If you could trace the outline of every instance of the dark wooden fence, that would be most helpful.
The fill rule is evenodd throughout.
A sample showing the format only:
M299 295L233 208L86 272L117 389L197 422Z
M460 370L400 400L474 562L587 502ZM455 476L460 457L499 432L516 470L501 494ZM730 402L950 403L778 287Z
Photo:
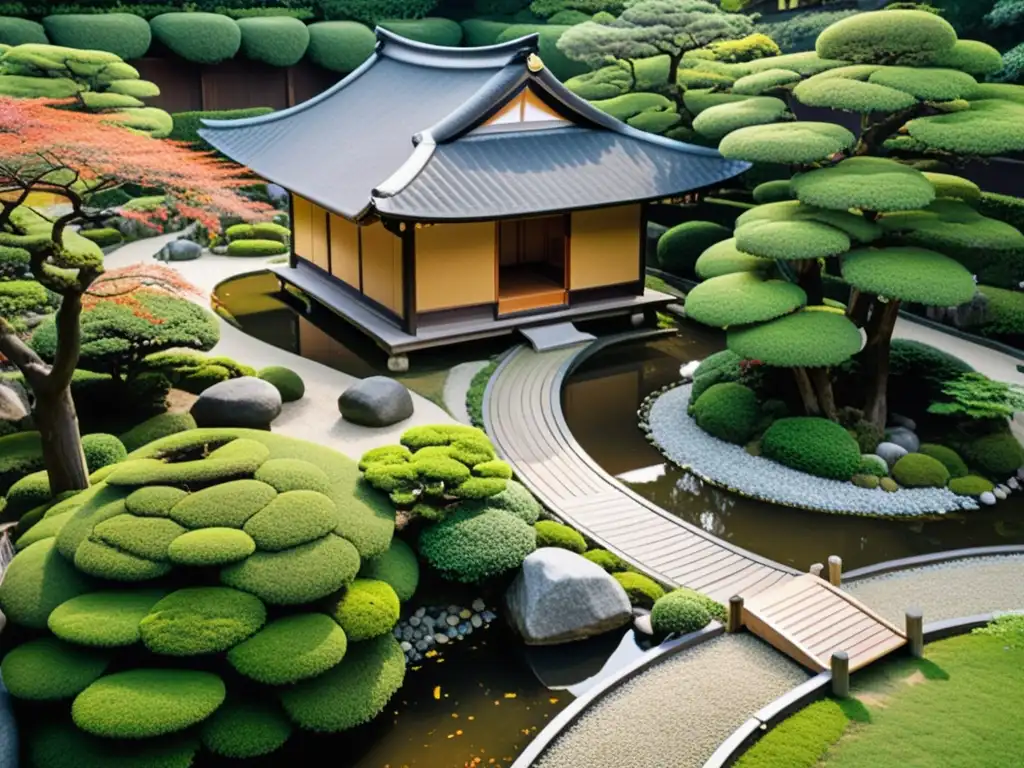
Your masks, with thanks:
M142 78L153 82L161 89L161 95L152 99L147 99L147 103L170 112L223 110L262 107L281 109L300 103L322 92L341 79L342 75L304 61L290 68L275 67L247 60L232 60L215 65L200 65L169 56L141 58L130 63L138 69Z

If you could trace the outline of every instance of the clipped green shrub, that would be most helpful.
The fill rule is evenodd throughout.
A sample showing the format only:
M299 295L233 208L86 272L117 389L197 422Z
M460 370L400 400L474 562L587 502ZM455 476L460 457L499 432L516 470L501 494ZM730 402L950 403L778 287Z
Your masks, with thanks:
M18 280L28 275L30 268L30 253L23 248L0 245L0 281Z
M703 629L712 619L712 615L702 603L688 590L676 590L668 593L656 600L651 611L651 624L655 632L659 634L673 633L684 635Z
M437 4L437 0L319 0L318 4L325 18L332 19L342 18L356 20L372 26L386 19L417 19L426 16Z
M118 230L111 228L99 228L101 229L79 230L78 234L95 243L101 247L107 247L120 244L123 240L123 236Z
M450 19L434 17L425 18L386 20L380 21L379 26L404 37L421 42L433 45L455 47L461 44L463 36L463 30L459 23Z
M228 243L227 256L250 257L255 257L276 255L288 252L288 247L277 240L242 239Z
M419 564L415 553L409 545L401 539L395 538L385 552L374 558L364 560L358 574L360 579L381 581L390 585L402 603L409 601L415 593L419 582Z
M897 461L892 470L892 476L900 484L907 487L945 487L950 477L950 473L942 463L936 459L920 453L908 453Z
M233 528L209 527L183 533L171 541L167 547L167 560L178 565L204 567L226 565L243 560L256 551L256 543L249 534Z
M524 559L536 548L536 533L532 527L519 518L498 510L486 509L480 512L469 509L458 510L442 521L424 529L420 535L419 546L421 556L447 579L470 583L483 581L519 567Z
M980 285L978 291L988 299L986 319L981 323L971 329L985 336L996 338L1007 337L1014 341L1024 334L1024 296L1021 292L1002 289L986 285Z
M213 715L203 722L200 731L202 743L210 752L227 758L240 759L257 757L274 752L286 743L294 729L282 710L272 703L247 700L229 700L215 711Z
M470 18L460 22L462 28L464 44L468 47L490 46L496 43L498 38L510 25L509 23L476 18Z
M225 567L221 572L221 580L224 584L252 593L268 604L277 605L291 605L305 603L324 597L336 591L354 578L359 568L359 552L348 540L332 533L320 539L278 552L257 552L244 561Z
M959 443L957 447L961 456L970 468L980 474L998 481L1012 476L1020 466L1024 466L1024 450L1011 432L999 432Z
M592 549L583 553L583 557L598 565L607 572L613 574L627 571L630 567L628 563L618 556L611 552L605 549Z
M372 30L362 24L352 21L325 21L309 25L308 29L310 37L307 55L312 62L326 69L346 74L356 69L373 51L376 45L376 37Z
M172 113L173 128L168 138L178 141L182 141L200 146L206 149L213 149L198 134L203 119L218 120L233 120L259 116L274 111L269 107L253 107L243 109L211 111L193 111Z
M140 622L139 629L142 642L151 652L174 656L191 656L225 651L257 632L266 621L266 609L258 598L240 591L223 587L195 587L177 590L157 602Z
M860 451L855 439L839 425L826 419L811 417L794 417L777 420L767 429L761 441L762 455L791 468L817 476L839 480L849 480L860 465Z
M390 632L397 622L400 614L400 605L398 596L387 582L367 579L355 579L345 590L333 607L332 615L344 632L349 641L356 642L369 639Z
M347 653L347 636L334 620L322 613L307 613L287 616L274 620L258 632L229 651L227 657L231 665L241 674L258 682L270 685L285 685L320 675L339 663Z
M0 585L0 608L9 621L33 629L45 629L51 611L68 600L91 590L94 582L78 570L56 550L55 540L51 538L35 542L16 554L9 564Z
M270 366L257 371L257 377L269 382L278 390L281 395L283 402L291 402L301 399L305 392L305 386L301 377L291 369L281 366Z
M693 382L691 389L690 404L691 408L703 393L713 385L724 382L738 382L743 374L740 365L743 359L731 351L727 349L712 354L702 361L693 374Z
M72 717L77 726L88 733L109 738L139 739L180 731L206 719L224 702L225 684L213 673L192 670L172 669L135 669L101 677L77 696L72 706Z
M501 510L514 515L531 525L537 522L543 510L542 506L527 488L517 481L509 480L501 492L487 498L481 503L488 508Z
M786 179L765 182L755 187L752 194L754 202L758 204L764 204L791 200L793 197L790 180Z
M163 413L155 416L139 424L120 436L120 440L126 450L130 452L165 436L196 428L195 419L188 413Z
M919 65L927 66L935 63L952 50L957 42L956 30L948 22L936 15L914 10L894 10L890 11L863 13L843 19L822 31L816 43L816 52L821 57L841 60L853 63Z
M26 475L12 485L6 496L6 505L3 509L3 517L8 520L19 519L27 512L49 501L52 497L50 490L49 477L45 470Z
M91 649L84 649L64 642L54 637L43 637L25 643L15 648L5 656L0 667L4 685L13 696L25 700L48 701L71 698L83 691L104 673L110 662L110 655Z
M496 43L506 42L534 33L539 35L539 55L548 70L560 80L564 81L574 76L582 74L590 69L585 65L569 58L556 46L561 35L570 27L565 25L545 24L513 24L498 36Z
M918 453L928 456L937 460L947 469L951 478L957 478L966 476L969 472L968 467L957 453L953 450L947 447L941 445L924 443L920 445Z
M980 496L982 493L994 491L994 487L993 483L983 477L976 475L964 475L966 476L954 477L948 482L948 488L955 494L967 496Z
M53 308L54 301L52 296L43 285L33 280L17 280L0 283L0 314L6 318L15 318L19 316L30 314L48 314Z
M693 408L694 419L701 428L713 436L725 441L741 445L746 444L754 434L760 415L756 394L749 388L737 383L723 382L709 387L695 402Z
M245 58L279 67L289 67L298 63L305 54L309 43L310 35L306 25L299 19L281 16L263 17L242 18L235 21L241 33L240 50Z
M656 601L665 595L665 590L654 580L640 573L629 571L612 573L613 578L621 585L626 592L632 606L651 609Z
M139 623L166 594L165 590L142 589L138 590L113 590L94 592L77 596L58 606L49 616L48 626L57 638L74 644L106 648L132 645L140 640Z
M323 674L281 689L279 695L285 710L294 723L308 730L324 732L336 732L348 729L369 721L378 715L403 683L406 667L405 656L397 640L390 633L364 642L353 644L341 662Z
M16 46L24 44L48 44L49 40L43 25L37 22L26 19L9 16L0 16L0 45Z
M693 276L695 266L698 257L711 246L732 236L730 230L718 224L702 221L692 221L675 226L663 234L657 244L657 257L659 266L665 271L678 276L689 278Z
M120 462L127 456L126 448L118 438L113 435L98 433L86 435L82 438L82 445L88 469L90 473L94 472L103 467Z
M133 14L115 12L98 14L67 14L46 16L42 22L49 40L55 45L78 49L108 51L125 60L141 58L149 49L152 37L149 24L143 19Z
M587 548L586 542L581 534L570 526L549 520L541 520L534 524L536 535L536 548L547 547L555 547L569 550L578 554L584 553Z
M234 20L219 14L200 12L185 13L165 13L151 19L150 24L153 36L174 53L189 61L202 64L216 64L233 57L238 51L241 44L241 32L239 26Z

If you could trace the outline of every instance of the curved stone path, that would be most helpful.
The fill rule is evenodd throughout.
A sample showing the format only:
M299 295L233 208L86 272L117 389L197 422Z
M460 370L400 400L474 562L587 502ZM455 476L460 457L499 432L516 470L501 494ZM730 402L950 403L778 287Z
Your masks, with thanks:
M288 366L302 377L306 386L306 396L301 400L286 404L272 428L275 432L329 446L356 460L370 448L389 443L397 443L401 433L410 427L420 424L453 423L452 417L440 407L412 391L414 410L413 417L391 427L379 429L361 427L342 420L337 407L337 397L357 378L266 343L243 332L220 317L221 339L210 354L227 356L258 369L272 365ZM167 265L177 270L185 280L199 288L203 295L197 301L209 309L211 295L216 286L228 278L264 269L271 259L227 257L206 253L201 258L192 261L172 262ZM105 268L112 269L138 264L153 265L152 257L166 242L179 238L180 232L136 241L112 252L105 257Z

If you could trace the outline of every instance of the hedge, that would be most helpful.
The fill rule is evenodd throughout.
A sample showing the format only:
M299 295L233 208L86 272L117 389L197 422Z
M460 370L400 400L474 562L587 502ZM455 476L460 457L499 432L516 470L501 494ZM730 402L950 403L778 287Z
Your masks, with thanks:
M693 416L699 427L709 434L727 442L743 445L747 443L753 435L759 419L759 408L756 395L750 388L737 383L723 382L712 386L702 393L693 406Z
M858 469L861 454L857 442L843 427L829 420L815 417L794 417L777 420L767 429L761 441L762 455L791 468L817 476L839 480L849 480Z
M402 18L416 19L427 15L437 4L437 0L318 0L318 6L326 19L352 19L371 25L379 24L382 20Z
M611 575L624 589L632 606L651 609L656 601L665 595L665 591L657 582L643 574L629 571L625 572L615 572Z
M945 467L951 478L957 478L966 476L969 472L968 468L961 457L953 450L945 446L934 444L921 444L919 448L918 453L928 456L937 460Z
M99 228L101 229L83 230L78 231L80 235L102 247L107 247L120 244L123 240L123 236L117 229L111 228ZM99 94L103 96L109 94Z
M236 120L263 115L275 111L270 107L253 107L244 109L211 111L195 111L172 113L173 128L168 137L173 140L196 144L209 148L208 144L198 135L198 131L202 126L202 119L221 120Z
M580 533L571 527L551 520L541 520L534 524L536 535L536 548L547 547L553 547L565 549L582 555L587 549L586 541Z
M950 477L950 473L942 463L936 459L921 453L908 453L899 459L892 469L892 477L903 486L908 487L940 488L945 487Z
M239 673L258 682L269 685L287 685L322 674L339 663L346 655L348 644L345 632L329 617L321 613L307 613L282 617L271 622L253 636L232 648L227 655L228 661Z
M220 678L210 672L176 669L135 669L102 677L79 694L72 706L72 716L76 725L84 731L103 737L133 739L151 737L183 730L205 719L219 707L225 698L225 687Z
M26 19L7 16L1 16L0 21L0 44L15 46L25 44L48 44L49 40L43 25Z
M152 37L150 26L144 19L132 14L115 12L99 14L67 14L46 16L42 22L49 40L56 45L79 49L108 51L125 60L141 58L149 49Z
M732 236L730 230L718 224L704 221L691 221L673 227L664 233L658 241L657 250L658 265L665 271L681 277L692 277L695 264L699 256L711 246Z
M235 21L223 15L203 12L185 13L174 13L160 14L151 20L150 24L154 37L174 53L189 61L202 64L216 64L235 56L241 46L241 30Z
M986 285L981 285L978 289L988 300L986 320L979 325L972 327L983 335L997 338L1002 336L1017 337L1024 335L1024 294L1017 291L1007 290Z
M462 28L464 44L468 47L490 46L496 43L498 38L511 24L503 22L472 18L460 22Z
M256 757L272 753L285 744L292 732L292 726L280 707L268 702L245 700L229 700L201 725L200 734L203 745L214 754L229 758L240 759Z
M288 252L288 246L276 240L243 239L230 242L227 247L227 256L250 257L258 257L276 255Z
M350 642L358 642L389 633L398 621L400 613L400 604L398 596L387 582L358 578L347 586L341 596L333 606L331 614Z
M419 19L406 19L386 20L379 22L379 26L401 36L417 41L433 45L455 47L462 43L463 35L463 29L458 22L445 18L430 17Z
M651 613L652 630L659 634L673 633L683 635L698 631L711 622L712 616L705 606L688 590L675 590L664 595L654 603Z
M261 222L253 224L242 223L233 225L227 228L224 233L229 242L236 240L275 240L285 244L290 240L291 232L287 227L271 222Z
M304 56L309 44L310 34L306 25L298 19L289 17L255 17L238 19L236 23L241 33L240 51L245 58L278 67L289 67L298 63Z
M419 564L415 553L410 546L401 539L394 538L388 550L374 558L363 561L358 575L360 579L377 580L389 584L402 603L411 600L416 591L419 581Z
M272 384L280 392L283 402L292 402L301 399L305 393L305 386L301 377L291 369L281 366L270 366L257 371L257 377Z
M137 425L119 437L127 451L133 451L162 437L195 428L196 424L194 418L188 413L161 413Z
M104 673L110 662L110 656L100 651L85 649L66 643L54 637L43 637L20 645L5 656L0 667L4 685L11 694L21 700L49 701L72 698L84 690Z
M288 549L317 540L334 530L340 522L340 513L332 500L324 494L309 490L295 490L280 494L247 520L242 529L251 537L260 551L273 552Z
M473 584L497 576L520 567L523 561L536 547L536 531L519 518L498 510L487 509L481 512L467 509L458 510L442 521L424 529L420 535L419 546L421 555L447 579Z
M1024 466L1024 449L1011 432L1000 432L958 443L957 447L961 456L970 468L994 481L1001 481L1014 475L1017 469Z
M258 598L244 592L224 587L194 587L177 590L157 602L139 624L140 636L145 646L154 653L175 656L193 656L225 651L256 633L266 621L266 609Z
M310 38L307 54L311 61L324 68L345 74L353 71L372 54L376 45L376 37L372 30L361 24L351 21L326 21L312 24L308 27Z

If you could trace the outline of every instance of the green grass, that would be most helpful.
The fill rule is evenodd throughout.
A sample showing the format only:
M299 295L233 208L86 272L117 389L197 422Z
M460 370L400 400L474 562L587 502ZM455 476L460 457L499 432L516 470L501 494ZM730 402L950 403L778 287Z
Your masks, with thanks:
M1024 730L1019 725L1024 706L1024 617L1007 617L981 632L929 644L925 660L896 659L854 677L851 700L838 703L829 699L812 704L772 730L738 761L737 768L876 768L880 766L939 766L946 768L998 768L1019 764L1024 750Z

